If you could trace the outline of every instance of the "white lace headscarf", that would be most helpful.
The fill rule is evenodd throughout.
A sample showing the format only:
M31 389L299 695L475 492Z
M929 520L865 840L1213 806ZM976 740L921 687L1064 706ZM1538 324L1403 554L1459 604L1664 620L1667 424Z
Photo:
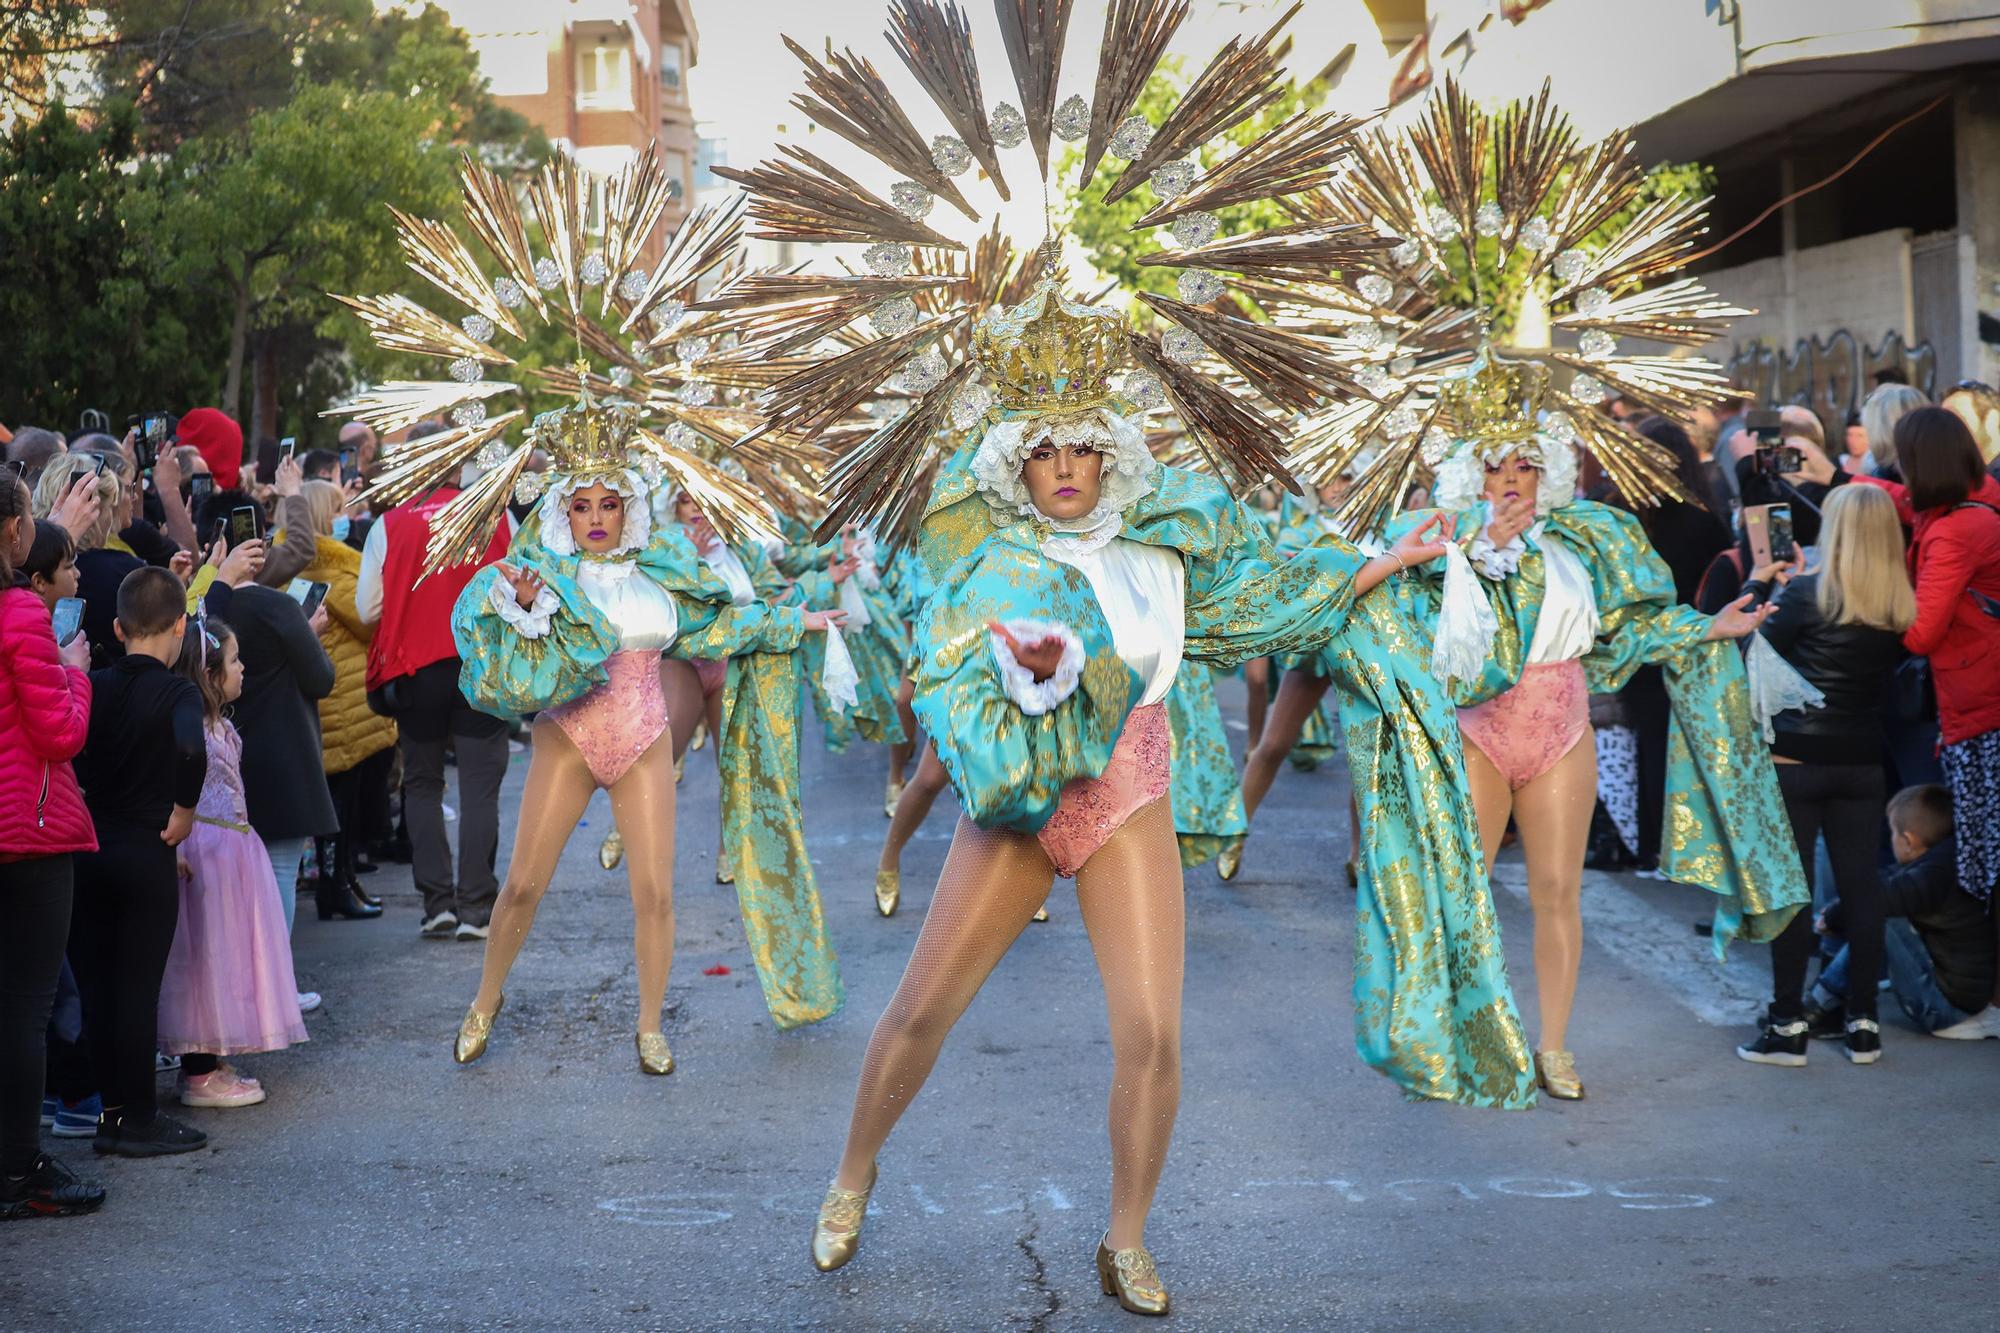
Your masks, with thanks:
M1025 521L1042 521L1079 543L1094 547L1112 540L1122 528L1124 511L1152 491L1157 464L1147 448L1141 425L1105 407L1068 415L1007 420L989 427L975 453L969 470L999 525ZM1073 520L1056 520L1042 513L1034 504L1021 473L1025 461L1032 451L1047 441L1063 447L1082 442L1093 443L1104 456L1099 502L1089 514Z
M610 472L575 476L555 474L540 504L541 541L554 555L567 556L578 554L567 514L567 505L576 492L592 485L604 485L625 499L623 526L618 544L610 551L593 558L603 558L642 550L649 543L652 527L652 515L649 497L652 490L636 470L628 468Z
M1536 513L1537 520L1574 501L1579 461L1577 448L1541 434L1528 440L1486 447L1474 444L1464 447L1438 467L1433 488L1433 499L1437 508L1453 513L1472 508L1483 501L1486 467L1521 451L1542 472L1537 492Z

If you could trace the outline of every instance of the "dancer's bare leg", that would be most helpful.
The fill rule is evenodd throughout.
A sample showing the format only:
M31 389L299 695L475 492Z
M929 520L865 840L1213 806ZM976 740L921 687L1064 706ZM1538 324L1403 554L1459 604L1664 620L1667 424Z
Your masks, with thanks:
M1116 1250L1143 1246L1145 1228L1172 1135L1180 1091L1180 1044L1184 938L1184 901L1181 869L1169 799L1162 798L1136 814L1092 855L1076 876L1079 904L1104 986L1114 1058L1108 1117L1112 1164L1110 1247Z
M1248 728L1248 744L1253 749L1260 744L1265 729L1267 707L1270 700L1269 682L1271 667L1270 658L1258 658L1247 661L1242 665L1246 689L1246 717Z
M703 714L703 699L700 681L693 665L684 659L663 658L661 669L662 684L673 741L673 757L678 760L685 754L696 727Z
M948 785L948 776L932 748L926 745L919 759L916 773L900 795L878 863L878 871L897 871L900 867L900 857L907 843L921 827L937 797Z
M1298 670L1284 673L1268 719L1246 758L1242 784L1242 795L1247 819L1252 817L1266 795L1280 767L1297 742L1305 723L1318 707L1329 686L1329 679Z
M837 1180L840 1187L857 1191L869 1188L874 1160L900 1117L923 1084L947 1035L993 969L1045 900L1053 880L1053 867L1034 836L1013 832L984 830L962 816L914 951L896 992L870 1038Z
M1589 730L1562 760L1514 793L1514 819L1522 840L1534 926L1534 956L1540 1011L1539 1051L1567 1050L1566 1035L1580 968L1582 929L1580 899L1582 870L1596 797L1596 753Z
M672 736L663 735L610 789L613 817L624 839L635 917L635 951L639 989L636 1032L660 1032L661 1016L674 949L673 875L676 809Z
M895 697L896 710L906 738L903 742L892 743L889 748L889 765L888 782L893 787L904 783L910 759L915 751L918 728L912 705L914 681L906 676L901 679Z
M484 953L481 981L472 1007L487 1016L496 1012L507 977L525 941L562 851L598 787L584 758L558 724L545 717L534 723L532 756L520 806L515 841L509 861L506 878L493 907Z

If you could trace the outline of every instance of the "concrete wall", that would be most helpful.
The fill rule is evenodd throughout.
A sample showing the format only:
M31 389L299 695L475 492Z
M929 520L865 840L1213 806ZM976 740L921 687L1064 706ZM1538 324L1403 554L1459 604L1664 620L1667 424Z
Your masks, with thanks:
M1726 360L1733 347L1757 340L1784 350L1815 334L1823 338L1844 327L1869 344L1891 331L1914 338L1910 232L1897 228L1706 273L1701 278L1718 294L1758 313L1733 321L1729 341L1705 348L1705 354Z

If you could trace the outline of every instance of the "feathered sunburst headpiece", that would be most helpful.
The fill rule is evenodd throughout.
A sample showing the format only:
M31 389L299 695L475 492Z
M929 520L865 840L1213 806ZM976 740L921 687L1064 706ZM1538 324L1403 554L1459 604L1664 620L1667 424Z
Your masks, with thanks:
M1473 106L1455 82L1449 80L1420 122L1400 133L1374 128L1362 135L1343 179L1287 203L1301 221L1344 221L1394 232L1387 270L1314 291L1315 303L1345 319L1343 364L1369 395L1312 420L1291 463L1312 476L1336 475L1374 451L1339 515L1355 532L1373 529L1419 476L1462 449L1541 439L1589 450L1626 497L1643 505L1681 494L1672 456L1597 410L1614 393L1652 411L1675 415L1724 397L1727 373L1712 361L1661 354L1660 347L1697 347L1724 334L1727 319L1749 313L1714 296L1692 277L1656 281L1682 266L1705 227L1707 199L1646 199L1628 135L1582 143L1547 92L1490 114ZM1523 303L1514 346L1491 342L1509 300Z
M425 566L428 572L473 558L484 549L509 500L533 500L552 484L628 471L690 491L727 536L773 531L764 495L784 492L774 473L798 466L802 440L783 451L748 449L732 464L735 442L757 423L726 399L743 384L716 365L739 336L692 307L697 279L731 266L742 242L742 200L697 208L668 239L650 271L646 265L671 191L655 150L610 179L591 177L560 153L542 168L528 189L540 254L510 182L468 157L461 168L463 230L479 241L483 262L454 227L393 209L408 266L459 309L455 320L401 294L336 297L363 317L379 347L447 362L448 379L386 382L327 414L354 416L386 434L430 418L449 419L449 429L388 450L384 468L364 497L381 509L457 481L468 463L481 473L434 521ZM534 372L544 386L573 399L512 435L524 409L492 414L487 403L521 386L485 378L489 369L518 364L502 343L524 341L535 321L557 325L576 350L573 362ZM551 472L527 471L537 448L550 454Z
M851 441L825 476L826 530L853 519L877 519L891 542L911 536L940 461L981 428L1008 418L1112 405L1139 414L1171 410L1200 462L1240 491L1274 478L1299 489L1286 467L1291 414L1325 409L1364 389L1341 354L1339 330L1321 317L1299 318L1285 304L1295 289L1327 282L1330 273L1386 272L1393 240L1363 219L1306 216L1272 229L1227 236L1218 208L1305 194L1338 176L1358 123L1330 112L1301 111L1205 169L1200 151L1283 96L1286 27L1298 4L1267 31L1228 41L1156 125L1132 112L1189 9L1186 0L1110 0L1095 64L1066 96L1063 76L1072 0L996 0L1013 95L988 103L966 13L952 0L892 0L887 40L932 103L912 115L866 57L828 45L823 57L788 39L807 84L793 104L818 125L899 173L885 200L803 146L750 169L717 171L747 188L755 236L857 246L857 265L845 276L794 275L747 284L728 303L747 357L764 350L805 356L805 364L769 384L759 398L766 429L817 440L870 401L894 404L867 436ZM1079 144L1085 184L1107 158L1123 162L1107 187L1089 189L1076 206L1090 210L1144 188L1153 202L1133 229L1165 229L1173 244L1140 262L1180 270L1176 299L1145 293L1148 328L1067 297L1054 236L1042 238L1039 255L1016 264L995 229L974 253L926 221L940 203L976 222L986 219L981 193L1007 201L1029 167L1047 195L1055 141ZM874 337L849 328L865 314ZM985 191L966 180L976 163Z

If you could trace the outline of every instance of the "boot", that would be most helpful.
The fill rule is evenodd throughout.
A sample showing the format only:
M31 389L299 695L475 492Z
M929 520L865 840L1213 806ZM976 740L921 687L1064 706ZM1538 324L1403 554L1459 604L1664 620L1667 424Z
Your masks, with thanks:
M337 916L346 919L369 919L381 916L384 909L378 904L371 905L356 894L356 885L351 881L341 884L322 877L315 901L319 919L325 921Z

